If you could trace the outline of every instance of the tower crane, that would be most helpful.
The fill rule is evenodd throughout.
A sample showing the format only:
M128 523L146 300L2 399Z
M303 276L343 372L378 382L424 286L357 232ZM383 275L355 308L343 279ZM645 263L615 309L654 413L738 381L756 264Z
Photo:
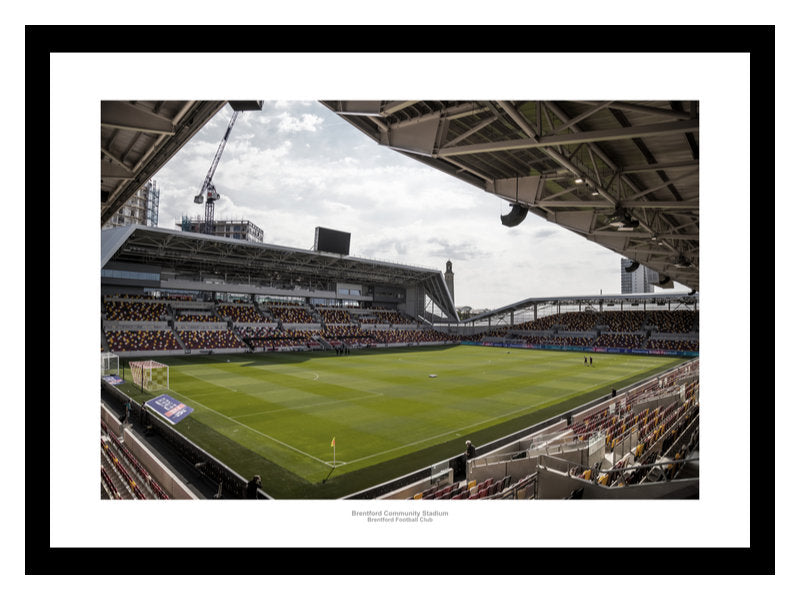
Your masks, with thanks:
M206 176L200 191L194 198L195 204L203 204L205 201L205 220L204 233L209 234L213 234L214 214L214 204L220 197L212 181L213 177L234 124L238 116L241 111L234 111L223 138L220 143L209 170Z

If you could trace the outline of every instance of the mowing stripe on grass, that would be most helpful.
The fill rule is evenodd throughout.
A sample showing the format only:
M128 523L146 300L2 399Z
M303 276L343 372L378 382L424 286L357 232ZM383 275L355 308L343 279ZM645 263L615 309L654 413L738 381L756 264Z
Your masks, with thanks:
M293 406L267 410L258 412L241 415L234 415L234 418L243 418L247 417L280 412L290 410L299 410L320 406L330 406L345 403L349 403L370 398L377 398L385 395L382 393L371 393L367 395L339 400L335 400L328 402L321 402L310 404Z
M243 427L255 433L298 453L314 460L320 463L327 465L326 462L273 437L268 435L234 419L207 406L194 399L179 393L170 388L171 392L188 400L193 403L197 404L210 411Z
M262 432L248 426L237 419L256 415L308 408L315 406L323 406L347 403L371 397L368 395L355 398L318 403L295 407L287 407L243 415L239 415L235 418L216 411L191 398L192 401L209 410L262 436L310 458L327 465L328 463ZM352 464L390 453L420 444L451 435L459 431L479 426L497 419L501 419L531 409L530 405L467 425L426 438L420 439L410 443L388 449L377 453L347 461L347 464ZM190 377L202 380L202 378L186 373ZM222 385L215 382L213 385ZM383 396L381 392L377 397Z
M348 464L352 464L378 456L389 453L418 444L426 442L442 437L448 436L495 420L504 418L517 413L530 410L532 406L527 406L502 414L496 415L486 419L449 431L433 436L377 453L348 461Z

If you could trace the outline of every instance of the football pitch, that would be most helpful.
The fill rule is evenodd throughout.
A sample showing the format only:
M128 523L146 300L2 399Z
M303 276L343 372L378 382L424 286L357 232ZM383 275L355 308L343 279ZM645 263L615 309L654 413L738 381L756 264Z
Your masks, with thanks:
M445 460L462 452L466 438L478 446L543 420L677 364L683 359L615 354L592 354L593 366L585 366L583 353L466 346L359 350L345 356L324 352L211 355L158 359L170 366L169 395L195 410L173 427L248 480L256 473L261 474L265 492L277 499L338 498ZM144 396L134 392L129 383L125 389L137 402L164 392Z

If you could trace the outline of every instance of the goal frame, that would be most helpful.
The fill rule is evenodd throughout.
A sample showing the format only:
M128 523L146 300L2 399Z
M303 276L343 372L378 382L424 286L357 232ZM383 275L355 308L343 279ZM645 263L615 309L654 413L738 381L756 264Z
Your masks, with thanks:
M157 361L149 360L147 361L132 361L128 364L131 371L133 383L143 390L152 391L160 389L169 389L169 366Z
M101 376L112 375L119 376L119 356L111 352L103 352L101 355Z

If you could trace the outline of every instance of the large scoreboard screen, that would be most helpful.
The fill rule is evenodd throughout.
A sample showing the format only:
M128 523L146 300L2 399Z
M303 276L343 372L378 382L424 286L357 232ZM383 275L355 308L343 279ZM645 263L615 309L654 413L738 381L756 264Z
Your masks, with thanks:
M318 251L334 253L344 255L349 255L350 241L351 233L338 231L321 227L317 227L315 233L314 250Z

